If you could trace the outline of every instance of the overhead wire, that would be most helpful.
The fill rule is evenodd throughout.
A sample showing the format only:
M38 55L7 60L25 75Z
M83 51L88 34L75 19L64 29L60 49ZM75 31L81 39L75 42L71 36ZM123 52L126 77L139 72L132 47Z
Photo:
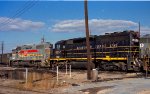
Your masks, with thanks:
M13 18L13 16L15 16L18 12L21 11L22 9L27 6L30 1L26 1L26 3L25 4L23 4L23 6L20 8L16 10L16 12L15 12L16 14L13 15L8 15L8 17L10 17L10 18L7 18L4 20L0 24L3 24L6 23L7 21L10 20L10 18ZM22 8L23 7L23 8Z
M2 28L6 28L4 27L8 25L12 22L13 22L13 18L14 20L17 16L18 17L22 15L34 6L36 5L36 3L40 0L32 0L34 1L28 0L30 1L26 1L26 2L23 6L23 7L18 9L17 11L16 9L16 13L8 18L7 18L2 22L0 23L1 27L0 28L1 30L0 31L4 29ZM10 46L8 47L12 46L10 47L14 46L11 44L7 44L5 44Z
M23 8L22 9L18 9L16 13L17 14L15 14L9 18L3 23L0 24L2 24L1 29L5 28L5 25L6 27L9 23L13 22L12 18L13 19L20 16L26 12L34 6L37 2L38 1L40 0L32 0L34 1L29 1L25 3Z

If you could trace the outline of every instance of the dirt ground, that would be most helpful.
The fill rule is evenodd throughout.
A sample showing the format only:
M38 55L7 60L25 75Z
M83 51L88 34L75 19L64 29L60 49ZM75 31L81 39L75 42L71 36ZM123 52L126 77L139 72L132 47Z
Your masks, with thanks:
M144 90L138 93L139 94L150 94L150 90Z
M50 74L46 73L40 74L40 75L37 73L29 74L28 77L28 82L26 82L24 78L24 80L16 80L8 79L4 78L0 79L0 94L40 94L49 94L47 93L54 94L66 94L64 90L66 90L70 88L74 88L74 87L76 88L71 90L71 89L67 91L67 94L107 94L112 94L114 93L110 93L113 87L114 86L98 86L100 85L94 82L96 81L88 80L87 79L87 74L85 70L72 70L71 75L68 69L67 74L65 70L62 71L58 73L58 82L56 77L52 77ZM140 73L133 73L115 72L109 72L99 71L98 76L98 83L107 83L112 82L117 80L126 81L131 78L132 80L133 78L136 79L145 77ZM142 89L137 93L134 94L150 94L150 90L146 89ZM83 87L85 88L81 90L79 89ZM71 92L74 90L75 90L75 92ZM91 88L94 87L96 88ZM91 84L93 85L90 85Z
M72 70L71 75L70 77L70 73L65 74L67 73L65 72L60 72L59 74L59 78L62 82L62 80L69 83L74 83L79 84L77 83L82 83L91 82L87 80L87 71L85 70L79 71L79 70L77 71L73 71ZM98 80L101 81L105 81L118 79L129 78L140 77L144 75L140 73L131 73L119 72L113 71L115 72L103 71L99 71L98 76Z

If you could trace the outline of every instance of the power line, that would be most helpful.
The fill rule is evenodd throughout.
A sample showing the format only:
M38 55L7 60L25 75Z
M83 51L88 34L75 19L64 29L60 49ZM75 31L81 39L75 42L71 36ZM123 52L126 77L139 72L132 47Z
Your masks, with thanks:
M37 2L39 0L35 0L33 1L28 1L24 6L24 8L17 10L17 13L15 14L10 18L6 19L4 23L0 23L3 24L1 29L2 29L10 23L14 21L12 20L13 18L21 16L23 14L33 7ZM27 3L30 2L29 4Z
M15 15L24 8L25 7L28 5L29 1L27 1L23 6L23 8L21 8L17 9L15 13L16 13L16 14L12 15L8 15L10 16L12 16L9 18L7 18L0 23L3 24L10 20L10 19L11 18L13 18L14 15Z
M33 1L29 1L32 3L30 3L22 9L17 11L17 13L15 14L10 18L6 21L5 21L4 25L6 25L10 23L10 21L11 23L13 18L21 16L21 15L27 11L32 7L34 6L35 2Z

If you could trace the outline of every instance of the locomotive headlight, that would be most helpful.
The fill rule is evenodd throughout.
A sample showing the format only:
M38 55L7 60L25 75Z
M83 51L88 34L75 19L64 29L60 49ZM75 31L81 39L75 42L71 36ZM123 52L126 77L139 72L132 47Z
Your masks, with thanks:
M139 40L137 39L132 39L133 42L139 42Z
M15 57L12 57L13 60L15 60Z
M140 48L143 48L144 46L144 44L142 43L140 43Z

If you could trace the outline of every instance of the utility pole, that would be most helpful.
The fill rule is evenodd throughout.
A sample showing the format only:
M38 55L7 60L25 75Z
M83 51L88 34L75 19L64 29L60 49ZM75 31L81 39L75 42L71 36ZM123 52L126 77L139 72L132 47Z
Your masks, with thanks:
M140 42L140 33L141 35L140 26L140 21L139 23L139 57L141 57L140 46L141 45Z
M86 35L86 39L87 53L87 62L88 60L87 65L87 79L90 80L91 80L91 72L92 62L91 58L90 47L89 36L89 32L88 19L88 10L87 6L88 8L87 4L87 0L84 0L84 5L85 19L85 25Z
M141 34L140 29L140 21L139 24L139 38L140 36L140 32Z
M3 61L3 54L4 44L2 40L1 47L1 64Z

